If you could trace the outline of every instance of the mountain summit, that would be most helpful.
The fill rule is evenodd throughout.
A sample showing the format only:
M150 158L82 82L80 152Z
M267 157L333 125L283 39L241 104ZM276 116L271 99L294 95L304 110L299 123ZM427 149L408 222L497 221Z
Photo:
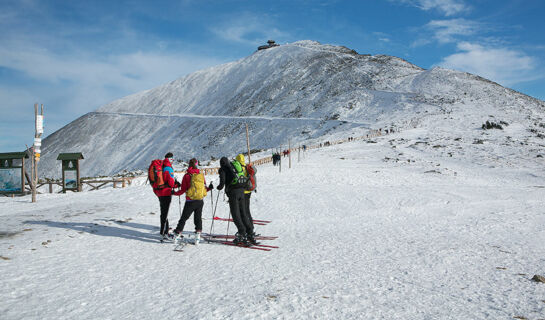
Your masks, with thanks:
M386 126L400 128L419 123L423 117L432 114L446 114L470 109L485 117L491 112L508 113L516 118L544 108L543 102L519 93L477 76L466 73L438 68L425 70L400 58L384 55L359 54L345 47L325 45L312 41L301 41L258 51L240 60L196 72L158 87L131 95L114 101L77 119L46 138L43 143L40 170L42 177L57 177L61 174L56 158L59 152L82 152L85 157L82 167L82 176L115 174L120 171L146 167L152 159L161 157L168 151L174 152L175 158L186 160L194 156L201 159L233 154L245 150L244 125L249 124L252 148L269 148L292 142L300 142L336 134L351 135Z

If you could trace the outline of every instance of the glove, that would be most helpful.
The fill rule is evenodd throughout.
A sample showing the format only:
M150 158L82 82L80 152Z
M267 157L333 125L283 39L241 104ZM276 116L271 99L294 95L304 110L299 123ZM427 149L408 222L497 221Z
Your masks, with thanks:
M215 188L218 190L222 190L223 189L223 185L219 184L221 185L219 185Z
M213 187L213 183L211 182L208 187L209 190L211 190L215 187Z
M179 188L181 185L176 179L175 182L175 188Z

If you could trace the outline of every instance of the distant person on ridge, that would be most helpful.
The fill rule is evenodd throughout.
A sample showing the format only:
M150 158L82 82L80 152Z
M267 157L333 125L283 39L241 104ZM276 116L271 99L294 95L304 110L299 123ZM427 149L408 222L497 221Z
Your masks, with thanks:
M230 210L233 221L236 226L238 231L235 236L233 243L247 245L248 243L247 235L249 234L254 235L253 224L246 213L244 199L244 192L246 184L244 175L239 162L235 160L231 164L225 156L220 159L220 167L219 172L220 182L216 189L222 190L225 185L225 192L228 197ZM239 166L240 170L236 170L235 166Z
M162 170L164 185L158 186L155 184L152 186L155 194L158 198L160 203L160 209L161 213L160 218L160 233L163 238L163 240L167 239L171 239L172 237L169 233L169 229L168 214L173 192L173 188L179 187L179 182L175 179L174 175L174 171L172 167L173 154L169 151L165 156L165 158L162 163Z
M182 233L186 222L194 212L194 220L196 236L195 239L195 244L198 244L202 230L202 211L204 204L203 198L207 195L207 192L214 188L212 182L207 188L204 175L200 171L198 168L198 159L192 158L189 162L189 166L186 173L183 177L180 190L173 193L178 196L186 193L186 202L185 202L181 217L173 233L177 239L183 238Z

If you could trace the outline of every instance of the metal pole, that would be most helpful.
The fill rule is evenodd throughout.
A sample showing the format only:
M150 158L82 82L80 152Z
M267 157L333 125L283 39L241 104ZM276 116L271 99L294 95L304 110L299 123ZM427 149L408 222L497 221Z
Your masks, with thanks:
M230 206L229 209L229 218L227 226L227 231L225 236L225 240L228 241L229 230L230 222L230 221L232 218L230 210Z
M219 195L221 192L221 190L218 190L217 198L216 200L216 204L214 208L213 209L213 216L210 231L209 235L210 237L211 238L213 230L213 227L215 219L216 211L219 200ZM212 198L212 195L211 196Z

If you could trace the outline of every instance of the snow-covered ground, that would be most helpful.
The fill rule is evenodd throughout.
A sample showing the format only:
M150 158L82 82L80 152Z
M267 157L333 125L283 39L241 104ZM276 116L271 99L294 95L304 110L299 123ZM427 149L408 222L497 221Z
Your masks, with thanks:
M267 243L281 246L269 252L206 243L174 253L172 245L158 243L159 203L148 185L80 193L38 195L38 203L32 204L29 198L0 198L0 282L0 319L401 319L480 319L545 318L545 284L531 281L533 274L545 275L545 173L542 160L530 148L518 149L516 141L509 145L506 135L517 137L517 132L490 131L483 143L475 143L471 134L457 135L443 126L432 133L423 129L413 129L369 141L357 141L309 151L299 163L295 153L290 170L285 157L281 173L270 164L258 167L258 192L251 197L254 218L274 221L266 226L256 226L257 233L280 237ZM178 199L174 197L170 213L171 225L179 219ZM229 211L221 193L217 214L225 218ZM225 233L227 222L215 222L215 232ZM211 202L207 197L203 217L211 218ZM189 231L194 228L191 218L185 228ZM208 230L211 220L205 220L203 229ZM217 183L218 177L207 177Z

